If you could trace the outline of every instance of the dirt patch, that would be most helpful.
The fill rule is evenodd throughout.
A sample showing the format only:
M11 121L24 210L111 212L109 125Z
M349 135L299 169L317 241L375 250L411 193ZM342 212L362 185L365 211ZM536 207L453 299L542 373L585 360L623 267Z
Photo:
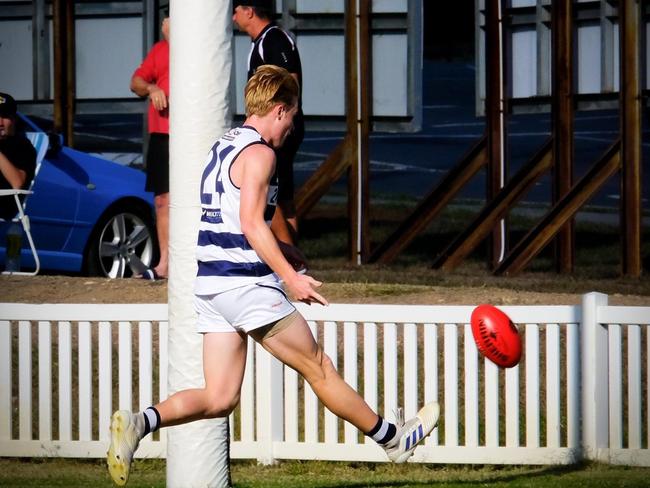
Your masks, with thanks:
M322 288L322 293L331 303L361 303L426 304L435 305L446 304L473 305L481 303L491 303L497 305L571 305L580 304L582 295L578 293L548 293L502 288L497 286L459 287L370 283L325 283ZM92 277L51 276L44 275L35 277L15 276L0 276L1 302L48 303L166 303L168 298L168 281L153 282L137 279L114 280ZM609 304L616 305L650 306L650 296L609 294Z
M167 301L167 281L150 281L139 279L110 279L95 277L52 276L44 275L35 277L21 276L0 276L0 287L2 291L2 302L44 303L163 303Z

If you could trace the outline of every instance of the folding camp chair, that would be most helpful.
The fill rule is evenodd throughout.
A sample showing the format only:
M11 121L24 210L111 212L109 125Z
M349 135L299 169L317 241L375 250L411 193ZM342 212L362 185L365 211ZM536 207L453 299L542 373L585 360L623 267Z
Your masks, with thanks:
M1 274L24 275L37 275L40 270L40 261L38 255L31 233L29 218L26 212L26 207L28 200L28 196L34 193L32 189L43 160L48 149L49 143L49 138L47 134L42 132L29 132L25 134L35 148L37 153L34 177L30 183L29 189L25 190L18 189L0 190L0 196L13 196L17 209L17 214L12 220L12 222L20 222L28 241L35 263L35 268L33 272L11 271L5 271ZM20 195L25 195L24 201L20 202Z

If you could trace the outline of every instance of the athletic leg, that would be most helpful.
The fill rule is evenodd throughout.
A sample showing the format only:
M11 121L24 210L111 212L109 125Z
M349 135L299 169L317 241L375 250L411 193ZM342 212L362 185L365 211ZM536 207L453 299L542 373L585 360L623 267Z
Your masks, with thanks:
M168 277L169 220L169 135L161 133L151 133L146 158L146 169L147 175L146 179L145 190L154 193L154 205L156 221L156 229L160 253L160 259L154 270L159 277Z
M400 414L397 425L385 421L370 408L357 392L344 382L335 369L330 359L316 343L303 317L297 312L277 323L275 328L266 328L249 334L273 355L302 374L323 404L336 415L351 423L382 446L390 460L397 463L405 462L413 453L416 447L436 426L439 418L440 408L436 402L431 402L421 408L415 417L404 422Z
M275 357L301 374L310 385L320 400L331 412L350 423L366 434L370 432L377 423L379 417L367 404L360 395L343 380L334 367L330 359L315 341L307 323L301 315L296 313L292 317L292 323L276 334L270 337L262 337L254 331L249 334Z
M163 193L154 197L156 220L156 227L160 254L160 258L158 263L154 269L157 275L166 278L168 275L168 259L169 237L169 193Z
M205 388L184 390L174 394L145 413L133 413L123 410L115 412L111 420L111 442L107 456L108 470L115 483L121 486L125 485L128 480L133 455L141 439L149 432L161 427L176 425L200 419L227 416L238 403L244 373L246 357L246 335L235 332L205 333L203 340L203 355ZM151 416L154 425L150 425L147 414L151 412L158 412Z
M205 384L205 388L184 390L176 393L154 407L159 412L161 421L160 427L164 427L181 424L200 419L222 417L229 415L239 402L240 392L245 368L246 354L246 335L235 332L226 333L208 333L203 336L203 357Z

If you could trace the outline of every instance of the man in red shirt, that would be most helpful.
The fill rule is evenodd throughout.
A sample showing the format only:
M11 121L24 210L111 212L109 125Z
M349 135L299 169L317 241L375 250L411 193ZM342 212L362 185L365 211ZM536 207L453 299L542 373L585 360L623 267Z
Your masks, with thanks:
M169 55L169 17L166 12L160 29L164 38L153 46L140 66L135 71L132 77L130 87L131 91L141 97L149 97L148 120L149 142L146 160L146 166L147 176L145 189L154 193L158 241L160 250L160 259L157 266L142 273L143 278L154 280L168 277L169 212Z

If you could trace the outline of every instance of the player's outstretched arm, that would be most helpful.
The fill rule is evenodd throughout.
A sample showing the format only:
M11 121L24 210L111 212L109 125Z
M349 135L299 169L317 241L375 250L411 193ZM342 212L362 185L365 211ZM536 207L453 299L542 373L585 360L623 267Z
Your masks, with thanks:
M240 155L231 175L235 184L240 183L240 218L242 230L248 241L263 261L267 263L285 284L288 290L295 299L307 303L317 302L327 306L327 300L319 294L316 290L322 283L307 275L297 273L293 266L289 263L281 251L275 237L264 220L264 212L266 208L269 182L275 168L275 155L271 149L262 145L253 145L243 151Z

